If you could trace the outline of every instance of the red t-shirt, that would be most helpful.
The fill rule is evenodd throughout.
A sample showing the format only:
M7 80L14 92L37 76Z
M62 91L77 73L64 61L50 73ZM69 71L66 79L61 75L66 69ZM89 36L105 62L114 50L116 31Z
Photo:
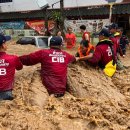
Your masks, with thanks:
M116 50L115 55L117 58L117 53L121 54L120 55L120 56L124 56L123 55L122 51L119 45L120 43L120 36L116 36L114 37L110 37L111 42L112 41L114 45L114 49Z
M4 52L0 52L0 91L4 91L11 90L13 89L14 77L15 73L15 69L18 70L22 69L23 66L21 62L18 57L13 55L9 55Z
M97 65L102 68L104 68L106 64L110 62L112 59L112 52L109 45L107 43L106 45L104 41L104 44L103 44L96 46L96 48L92 58L87 61L93 65L93 66L97 66ZM114 52L116 52L115 48L113 48L114 50Z
M65 36L67 45L67 48L71 48L75 46L76 42L76 37L74 33L69 34L68 32Z
M20 58L23 64L26 65L33 65L39 63L41 63L41 71L42 81L45 86L50 94L55 93L64 93L66 89L67 75L67 65L71 62L75 61L75 57L61 50L57 49L50 49L48 50L42 50L32 53L29 55L21 56Z

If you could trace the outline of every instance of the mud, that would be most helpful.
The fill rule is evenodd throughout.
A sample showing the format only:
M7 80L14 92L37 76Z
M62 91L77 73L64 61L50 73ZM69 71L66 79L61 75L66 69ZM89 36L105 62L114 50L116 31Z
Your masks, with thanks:
M64 97L58 99L52 96L49 96L44 86L42 85L40 75L40 66L39 64L32 67L24 67L23 70L16 72L15 82L13 94L14 94L15 98L13 101L0 101L0 130L130 130L130 69L123 71L117 72L113 78L106 77L101 70L94 69L89 66L83 63L69 64L68 73L67 91ZM23 46L12 44L8 46L9 48L8 52L12 54L19 54L17 55L27 54L35 50L39 50L33 46ZM127 58L126 56L126 61L124 58L124 64L130 64L129 57L129 53ZM74 53L74 51L70 51L70 53Z

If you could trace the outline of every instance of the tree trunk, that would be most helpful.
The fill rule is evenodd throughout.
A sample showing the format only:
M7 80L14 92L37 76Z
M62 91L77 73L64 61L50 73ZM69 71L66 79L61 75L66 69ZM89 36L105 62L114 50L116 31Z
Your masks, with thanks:
M64 0L60 0L60 4L61 16L61 21L60 25L63 35L64 35L64 22L65 18L64 11ZM63 36L63 37L64 37L65 36Z

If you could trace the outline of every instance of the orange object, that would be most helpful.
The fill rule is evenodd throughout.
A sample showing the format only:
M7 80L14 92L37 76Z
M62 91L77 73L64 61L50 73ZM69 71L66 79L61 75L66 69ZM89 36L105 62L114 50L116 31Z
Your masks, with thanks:
M89 47L84 50L83 51L83 47L80 46L78 49L79 56L82 57L86 56L90 54L90 50L95 50L95 47L91 44L89 42ZM82 52L85 51L85 54Z
M69 34L68 32L65 37L66 37L67 48L71 48L75 46L76 42L76 37L74 33Z

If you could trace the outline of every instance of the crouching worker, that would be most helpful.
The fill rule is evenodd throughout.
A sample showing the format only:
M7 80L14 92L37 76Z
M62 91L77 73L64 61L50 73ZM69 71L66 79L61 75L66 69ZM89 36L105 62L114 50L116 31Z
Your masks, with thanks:
M92 58L90 59L88 59L88 61L91 65L95 66L99 66L100 68L104 69L105 74L111 77L115 72L116 70L116 55L115 57L116 50L114 50L113 44L111 40L109 40L109 31L106 29L102 29L102 30L99 34L99 42L96 47L95 50L95 51Z
M6 54L7 47L6 38L5 36L1 35L0 36L0 100L13 100L13 96L12 93L14 81L15 69L18 70L22 69L23 66L21 62L17 56L13 55Z
M117 30L120 34L120 40L119 45L122 51L123 55L124 58L126 55L126 50L127 46L130 47L130 43L129 40L126 35L123 34L123 28L118 28Z
M66 90L67 76L67 65L70 63L75 61L76 60L74 56L71 55L66 52L61 50L62 43L62 39L60 37L56 36L54 37L52 37L50 41L50 49L42 50L32 53L28 55L25 55L20 57L21 61L23 64L28 66L30 65L34 65L38 63L41 63L41 76L43 84L46 88L49 94L49 95L54 94L55 97L60 97L64 96Z
M93 57L94 49L95 49L93 45L90 44L88 40L82 40L78 49L78 51L75 56L80 58L77 58L77 60L82 61L89 59Z

